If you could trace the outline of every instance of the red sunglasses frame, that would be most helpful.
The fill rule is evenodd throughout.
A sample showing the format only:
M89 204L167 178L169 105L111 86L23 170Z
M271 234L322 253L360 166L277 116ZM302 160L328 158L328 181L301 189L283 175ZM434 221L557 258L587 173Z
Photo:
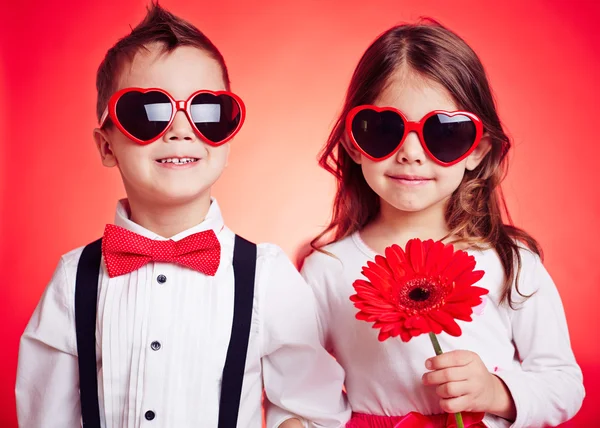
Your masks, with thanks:
M450 166L455 164L464 159L472 153L478 145L483 135L483 125L481 121L475 114L464 111L454 111L434 110L427 114L420 121L409 121L403 113L397 109L392 107L380 107L373 105L360 105L351 109L346 118L346 132L354 146L366 157L373 161L382 161L394 155L401 147L410 132L416 132L419 138L421 145L428 156L435 162L443 166ZM442 114L451 117L461 115L468 117L475 124L476 134L473 143L467 152L457 159L451 162L444 162L436 158L429 150L423 136L423 126L428 119L437 114ZM379 113L386 111L390 111L399 115L405 123L405 131L396 148L389 154L383 157L377 158L370 155L362 149L356 140L352 132L352 123L356 115L363 110L372 110Z
M176 100L165 90L158 88L143 88L132 87L122 89L113 94L109 100L108 104L100 120L100 129L104 126L109 117L112 121L123 134L138 144L143 145L147 145L159 139L167 133L173 122L176 114L180 111L184 112L193 130L203 141L212 146L220 146L233 138L241 128L245 120L246 113L245 106L240 97L229 91L221 91L199 90L190 95L187 100ZM116 112L116 107L119 100L123 95L130 92L139 92L143 94L150 92L159 92L167 96L171 103L172 107L171 117L168 124L162 132L151 140L141 140L133 136L123 127L118 119ZM191 102L194 97L203 93L207 93L215 96L226 95L230 97L238 104L240 111L240 119L238 125L228 137L218 142L214 142L205 137L198 129L191 118L190 109Z

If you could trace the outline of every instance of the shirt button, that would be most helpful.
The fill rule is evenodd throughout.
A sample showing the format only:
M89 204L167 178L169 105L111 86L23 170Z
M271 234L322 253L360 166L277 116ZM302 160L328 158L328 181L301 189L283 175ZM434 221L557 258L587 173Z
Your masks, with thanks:
M146 412L145 413L145 419L149 421L152 421L155 417L156 416L154 412L150 410Z
M167 277L165 275L161 274L157 276L157 279L158 283L163 284L167 281Z
M151 349L155 351L157 351L161 349L161 343L157 341L153 341L151 344Z

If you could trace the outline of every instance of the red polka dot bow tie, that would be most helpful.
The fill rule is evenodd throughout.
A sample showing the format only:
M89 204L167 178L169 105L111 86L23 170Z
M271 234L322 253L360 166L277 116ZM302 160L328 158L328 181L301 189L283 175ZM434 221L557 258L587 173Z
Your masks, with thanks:
M105 229L102 244L102 251L109 276L114 277L132 272L151 262L160 262L173 263L188 267L210 276L214 276L219 266L221 249L220 244L213 230L208 230L191 235L179 241L167 240L153 240L140 235L115 225L108 224Z

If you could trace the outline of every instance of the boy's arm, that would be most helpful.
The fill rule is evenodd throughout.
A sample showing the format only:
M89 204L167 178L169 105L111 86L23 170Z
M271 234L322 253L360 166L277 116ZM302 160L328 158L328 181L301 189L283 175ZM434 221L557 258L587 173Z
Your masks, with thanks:
M343 391L344 373L342 368L320 343L315 302L312 291L283 252L279 249L276 254L265 258L258 266L260 326L264 384L268 401L273 405L267 409L267 428L277 428L284 420L295 417L301 418L307 427L337 428L345 425L350 416L350 410Z
M69 284L63 260L62 259L32 316L21 339L19 353L16 386L17 414L20 428L72 428L81 426L81 419L78 382L78 364L75 347L75 333L73 304L70 298L74 295L68 292Z

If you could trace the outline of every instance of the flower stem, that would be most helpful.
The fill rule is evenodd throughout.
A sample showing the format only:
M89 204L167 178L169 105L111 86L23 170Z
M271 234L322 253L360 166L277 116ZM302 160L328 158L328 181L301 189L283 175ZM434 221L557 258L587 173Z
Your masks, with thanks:
M437 355L439 355L443 353L443 352L440 345L436 335L432 332L429 332L429 336L436 354ZM464 424L461 413L460 412L454 414L457 426L457 428L464 428Z
M436 335L432 332L429 332L429 336L435 351L436 355L439 355L443 353L443 352L440 345Z
M460 412L454 414L457 425L458 428L464 428L464 424L461 413Z

